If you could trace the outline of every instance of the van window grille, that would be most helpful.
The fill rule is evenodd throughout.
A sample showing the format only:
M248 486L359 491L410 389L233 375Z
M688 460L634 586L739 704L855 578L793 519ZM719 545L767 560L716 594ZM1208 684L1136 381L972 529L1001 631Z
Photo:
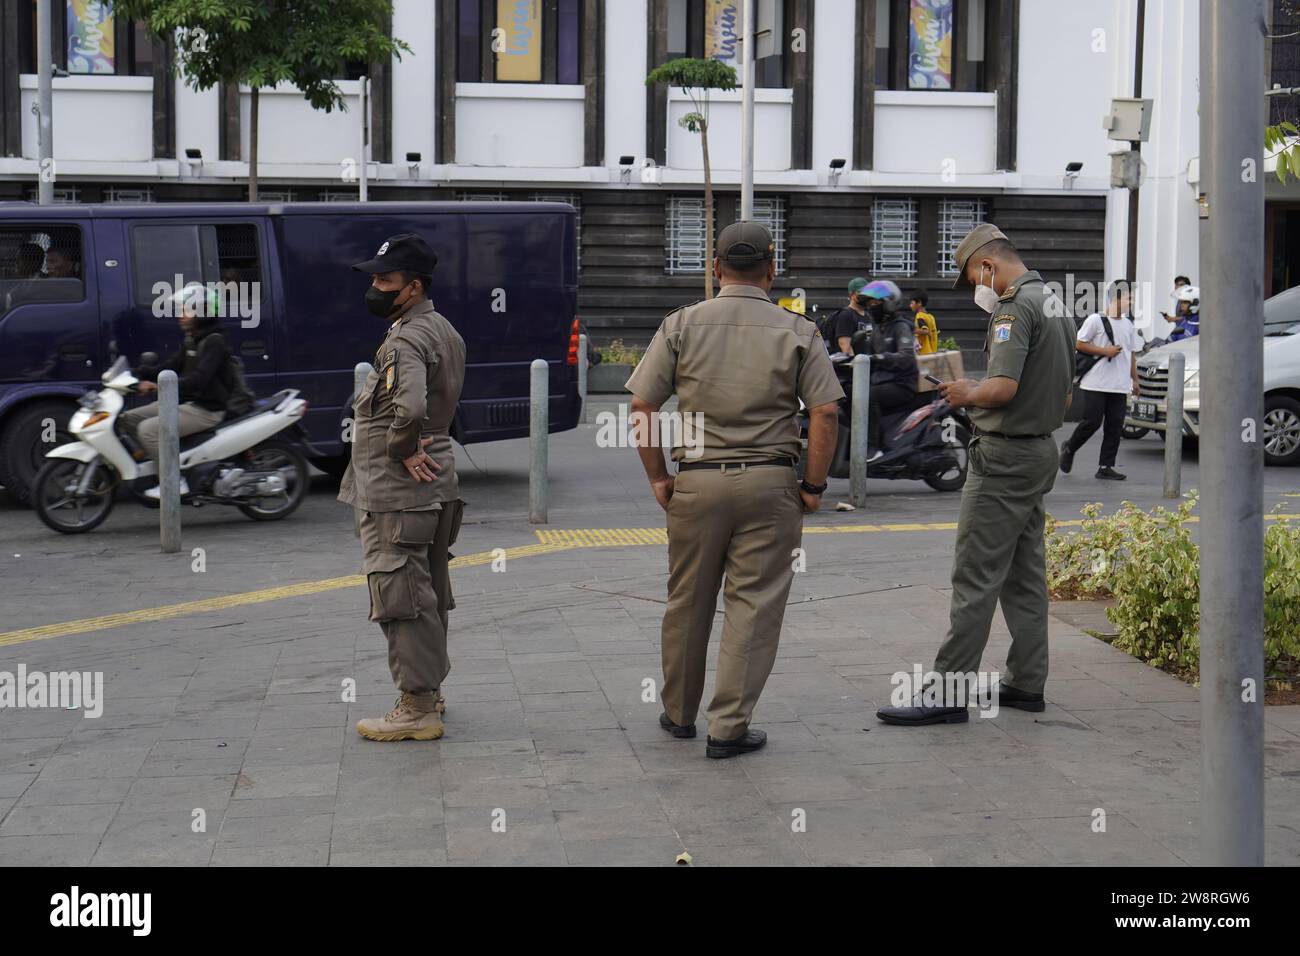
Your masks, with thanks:
M49 226L37 224L7 224L0 227L0 313L27 302L77 302L85 299L82 277L83 255L80 229L72 226Z

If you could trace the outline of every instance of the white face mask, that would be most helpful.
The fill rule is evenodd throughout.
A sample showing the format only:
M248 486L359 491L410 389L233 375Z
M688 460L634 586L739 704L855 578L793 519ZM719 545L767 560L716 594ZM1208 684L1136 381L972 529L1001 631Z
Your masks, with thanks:
M976 305L985 312L992 313L999 299L998 295L992 286L995 274L995 269L990 268L990 286L983 285L983 277L984 271L982 266L980 276L980 282L975 288L973 297Z

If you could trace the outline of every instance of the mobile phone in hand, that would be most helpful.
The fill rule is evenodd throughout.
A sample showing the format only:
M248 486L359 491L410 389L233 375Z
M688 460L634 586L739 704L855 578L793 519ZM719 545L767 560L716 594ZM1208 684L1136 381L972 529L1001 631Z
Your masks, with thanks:
M929 382L936 385L946 384L942 380L927 371L926 373L923 373L923 377Z

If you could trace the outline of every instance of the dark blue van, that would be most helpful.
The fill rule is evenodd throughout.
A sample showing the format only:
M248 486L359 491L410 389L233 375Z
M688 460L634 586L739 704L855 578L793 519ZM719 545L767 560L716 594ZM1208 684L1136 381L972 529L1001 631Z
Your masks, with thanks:
M118 353L135 362L145 350L166 354L180 346L181 332L159 300L186 283L217 284L226 307L222 326L233 351L242 357L250 385L262 397L284 388L298 388L311 404L305 422L320 467L339 473L347 461L344 421L350 413L354 365L372 359L385 330L362 303L368 279L349 265L372 257L388 236L407 231L422 234L439 255L430 300L461 334L467 345L466 379L452 434L462 444L527 435L530 362L541 357L550 364L550 430L574 428L578 419L575 212L567 203L416 202L406 203L197 204L41 206L24 203L0 204L0 484L23 502L46 450L67 439L64 429L80 394L99 385L99 375Z

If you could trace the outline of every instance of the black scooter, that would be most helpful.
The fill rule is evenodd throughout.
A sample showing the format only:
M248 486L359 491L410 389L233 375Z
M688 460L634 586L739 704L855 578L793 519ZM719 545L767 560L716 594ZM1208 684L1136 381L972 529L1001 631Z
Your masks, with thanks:
M956 491L965 484L968 466L968 447L973 431L971 423L964 410L955 410L935 393L921 392L909 403L886 413L881 421L882 455L868 464L868 478L921 480L938 491ZM839 401L837 442L829 471L831 477L845 478L850 476L852 365L850 356L835 361L836 373L847 396ZM809 416L802 407L796 418L804 451L796 472L802 479L806 455Z

